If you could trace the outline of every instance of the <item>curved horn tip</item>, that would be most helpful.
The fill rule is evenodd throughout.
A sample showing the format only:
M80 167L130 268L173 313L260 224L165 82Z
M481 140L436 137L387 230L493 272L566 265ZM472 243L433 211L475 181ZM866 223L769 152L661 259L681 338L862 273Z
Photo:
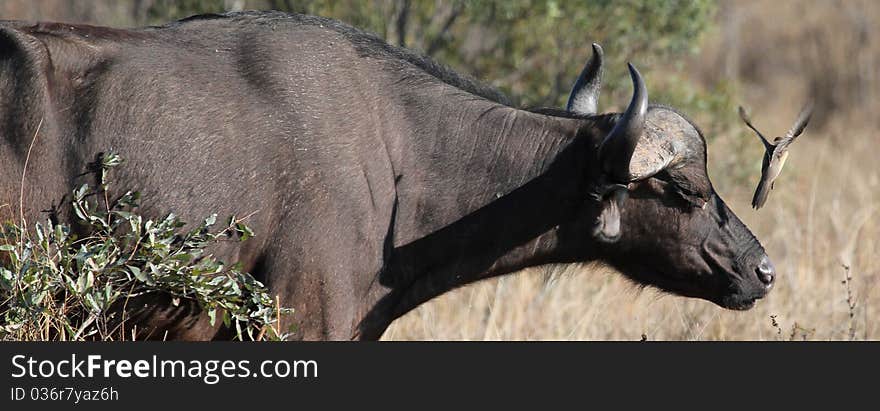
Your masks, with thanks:
M642 114L647 111L648 93L645 83L639 71L633 64L628 62L627 64L633 84L634 89L633 94L633 98L631 103L631 107L635 107L638 113Z
M571 91L566 107L567 111L585 115L594 115L598 110L598 102L603 74L603 52L601 47L596 43L592 43L592 55L582 70L575 83Z
M639 71L631 62L627 62L627 66L629 71L631 75L631 77L635 78L636 77L641 78L641 75Z

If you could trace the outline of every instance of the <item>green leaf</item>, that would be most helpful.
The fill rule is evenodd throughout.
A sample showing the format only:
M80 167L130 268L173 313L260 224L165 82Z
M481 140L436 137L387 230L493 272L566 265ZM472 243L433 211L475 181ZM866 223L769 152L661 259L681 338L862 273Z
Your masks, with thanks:
M34 231L37 236L38 240L38 243L42 244L44 240L44 236L43 227L38 221L36 224L35 222L35 229Z
M55 236L54 240L55 242L60 244L65 242L67 238L67 233L62 225L59 224L54 227L54 236Z
M100 304L95 299L93 294L86 294L85 297L90 312L101 312L102 308Z

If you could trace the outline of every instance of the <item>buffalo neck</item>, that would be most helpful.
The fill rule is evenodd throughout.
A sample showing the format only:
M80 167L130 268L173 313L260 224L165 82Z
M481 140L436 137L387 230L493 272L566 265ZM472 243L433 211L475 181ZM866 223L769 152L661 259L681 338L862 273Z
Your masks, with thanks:
M448 104L429 103L432 115L411 134L409 160L394 164L398 176L398 211L395 234L425 234L418 238L397 246L379 282L393 290L383 305L390 306L396 318L423 302L450 289L485 278L507 273L531 266L571 260L571 250L564 247L560 226L570 227L587 202L589 174L594 172L596 138L589 132L590 120L559 117L519 110L479 98L463 97ZM432 220L436 216L442 217L437 229L419 223ZM416 175L418 184L406 185L408 172Z
M544 115L513 108L446 86L422 87L404 96L401 133L389 143L391 159L396 177L397 210L394 231L394 245L399 247L428 236L508 196L547 172L566 150L584 150L588 146L577 136L584 120ZM557 195L576 196L577 185L572 184L583 179L573 175L554 183L560 186ZM584 158L566 163L567 173L577 174L588 160L584 151Z

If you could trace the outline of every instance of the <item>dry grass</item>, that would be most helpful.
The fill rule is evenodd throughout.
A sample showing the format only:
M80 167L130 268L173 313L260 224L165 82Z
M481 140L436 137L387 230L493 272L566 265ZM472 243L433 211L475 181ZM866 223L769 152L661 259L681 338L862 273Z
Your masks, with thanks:
M725 76L739 86L742 104L752 108L754 120L769 132L781 134L790 124L808 93L817 97L818 121L800 138L766 206L756 213L748 204L760 171L761 144L741 126L713 139L709 146L710 175L721 196L762 242L780 274L775 290L755 308L746 312L726 311L708 302L666 295L650 289L642 290L610 270L599 267L562 267L538 268L469 286L428 302L394 323L383 338L387 340L642 340L767 340L814 339L819 340L880 339L880 326L873 320L880 312L880 265L875 258L880 250L880 216L877 194L880 183L880 167L877 156L877 105L873 98L879 84L853 63L880 60L875 34L859 47L853 47L854 30L869 30L880 21L876 5L863 2L768 2L740 1L725 3L717 31L708 38L704 53L690 63L690 71L708 86ZM740 14L739 28L733 27L727 13ZM816 50L816 38L831 47L827 53ZM868 26L841 23L852 19L867 20ZM703 125L709 120L692 113Z

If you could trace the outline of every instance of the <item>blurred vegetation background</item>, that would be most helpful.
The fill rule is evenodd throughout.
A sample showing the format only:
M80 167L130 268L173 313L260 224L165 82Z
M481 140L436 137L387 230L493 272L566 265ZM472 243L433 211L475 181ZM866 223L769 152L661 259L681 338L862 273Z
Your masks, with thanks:
M617 111L625 106L631 92L624 62L633 61L645 76L652 102L674 105L695 120L709 140L709 171L717 190L763 242L781 275L775 291L754 310L743 313L725 311L705 302L642 291L602 267L577 267L525 270L540 272L493 279L443 296L393 324L386 339L768 339L880 339L880 327L871 319L880 313L880 265L875 260L880 248L880 227L876 215L880 168L876 159L880 46L880 3L869 0L785 1L737 0L590 0L178 0L1 0L0 18L77 22L122 27L157 25L193 14L248 9L269 9L316 14L336 18L379 35L390 43L414 49L499 88L521 106L563 106L572 83L589 56L591 42L600 42L606 53L606 77L600 104L601 111ZM756 213L747 206L760 171L762 146L736 118L736 105L748 107L758 127L775 136L784 133L806 99L813 99L817 108L807 131L798 141L766 207Z
M591 42L599 42L607 50L608 70L605 101L626 104L629 84L624 62L633 58L644 73L656 68L665 70L663 81L651 82L654 98L689 107L707 101L697 97L681 76L670 77L681 72L685 58L697 51L700 37L707 29L718 7L712 0L673 0L665 2L638 0L611 1L549 0L504 1L496 0L141 0L116 1L6 0L0 10L6 18L57 20L119 26L158 25L195 14L247 9L269 9L314 14L335 18L379 35L390 43L415 49L457 69L487 81L506 92L513 101L525 106L556 106L564 104L572 82L589 56Z

